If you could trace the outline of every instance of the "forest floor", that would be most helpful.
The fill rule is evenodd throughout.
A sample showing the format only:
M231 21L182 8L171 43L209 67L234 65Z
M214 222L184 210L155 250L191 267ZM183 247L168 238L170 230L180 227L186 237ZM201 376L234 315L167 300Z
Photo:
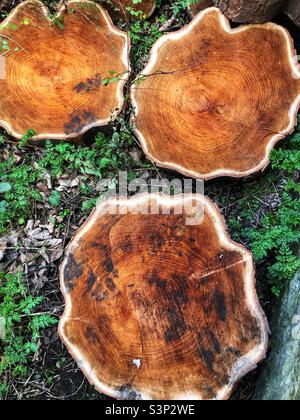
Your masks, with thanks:
M119 170L127 170L131 179L142 177L148 181L159 176L170 179L178 178L177 174L157 168L143 156L130 127L130 105L124 111L105 134L97 130L89 133L83 145L45 143L45 147L31 146L29 133L24 133L22 144L18 144L4 132L0 130L0 399L108 399L90 386L60 341L57 332L57 322L63 311L64 303L59 287L58 270L63 257L63 250L76 231L84 222L94 207L99 195L101 179L108 178L117 183ZM220 179L206 183L205 191L217 204L224 215L233 238L251 249L256 260L257 286L262 306L271 319L273 307L287 281L293 276L300 264L295 252L299 239L299 209L300 131L280 144L272 154L271 165L265 173L245 180ZM119 23L121 28L129 31L132 41L132 59L134 76L143 68L152 45L163 34L159 29L169 21L169 30L177 30L191 19L179 2L163 1L161 6L146 23L136 22ZM259 369L245 377L237 389L232 399L243 400L251 399ZM300 33L286 17L282 16L278 21L290 30L300 51ZM19 1L15 0L3 0L0 6L0 18L4 18ZM3 316L11 319L5 335ZM54 13L56 1L44 1Z

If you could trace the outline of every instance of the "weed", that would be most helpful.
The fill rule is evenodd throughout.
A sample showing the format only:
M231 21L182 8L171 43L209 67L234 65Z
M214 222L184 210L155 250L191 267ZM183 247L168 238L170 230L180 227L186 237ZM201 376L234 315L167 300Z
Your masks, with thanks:
M300 189L299 180L300 158L300 131L298 128L296 133L279 148L271 152L271 169L260 181L246 185L243 191L243 197L239 201L237 211L239 217L229 217L229 224L235 239L248 244L253 252L257 265L265 264L266 277L275 295L279 296L283 288L292 277L300 266L300 261L297 254L300 240Z
M140 22L142 21L134 21L130 26L128 31L131 39L132 45L132 49L131 53L133 57L132 61L135 65L137 71L141 71L143 67L151 49L153 45L163 34L163 33L159 31L159 26L155 23L151 23L148 21ZM159 19L159 23L164 23L166 20L165 16L161 15Z
M197 3L203 2L205 0L174 0L176 1L172 2L172 8L174 15L178 15L180 12L184 11L189 7L187 6L193 5Z
M60 177L77 173L80 177L80 197L82 201L82 211L88 211L95 204L97 197L95 186L100 179L107 177L116 178L119 170L128 170L135 178L134 163L128 152L133 140L130 127L124 120L119 119L113 133L109 136L99 132L96 136L94 145L90 147L78 146L68 143L55 144L50 141L46 142L45 149L39 153L39 159L33 158L31 154L22 152L21 156L11 151L6 151L6 159L0 162L0 234L5 232L9 227L14 228L24 224L38 203L42 204L46 198L36 186L40 183L45 183L45 178L49 173L54 187ZM62 199L60 192L54 189L48 193L47 199L50 206L55 208L60 206ZM22 149L26 144L27 140L23 140ZM26 139L30 134L31 132L26 134Z
M6 375L9 371L13 378L28 376L28 367L30 359L39 351L39 339L44 333L45 329L56 324L57 322L56 318L46 313L34 313L41 305L44 297L34 297L29 294L25 285L22 273L12 274L8 274L0 273L0 330L1 334L0 339L0 398L3 398L8 389L8 383Z

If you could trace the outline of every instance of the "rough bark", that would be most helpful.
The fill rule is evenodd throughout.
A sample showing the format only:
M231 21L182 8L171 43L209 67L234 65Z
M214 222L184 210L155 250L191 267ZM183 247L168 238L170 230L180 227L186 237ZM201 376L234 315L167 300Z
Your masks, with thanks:
M287 3L287 0L214 0L215 5L228 17L235 22L244 23L248 23L252 22L261 23L269 21L281 12L283 11Z
M300 400L300 271L286 289L282 301L277 310L277 314L273 323L272 328L273 334L271 348L271 352L258 382L254 398L256 400Z
M242 23L263 23L269 21L285 9L288 0L211 0L210 2L206 2L216 6L230 19L235 22ZM205 8L204 4L202 1L192 6L191 9L194 14ZM205 6L209 8L209 5Z
M221 215L211 201L203 196L171 197L145 194L122 200L110 200L99 206L86 224L80 230L68 248L61 270L61 286L66 302L66 308L59 327L60 335L71 353L89 380L100 391L118 399L225 399L229 397L237 381L256 366L265 356L268 340L268 326L255 292L254 268L251 252L230 240Z
M246 26L235 29L231 29L228 21L217 8L209 8L200 13L188 27L160 38L154 46L150 55L150 60L132 88L131 96L135 111L135 130L143 149L150 159L162 167L168 168L196 178L209 179L221 176L243 177L265 169L269 162L269 155L273 146L293 131L297 121L297 112L300 102L300 71L294 60L295 50L291 37L285 29L271 23L254 27Z
M209 7L213 7L214 5L213 0L198 0L198 2L189 6L188 8L193 16L194 15L195 15L201 11Z
M290 0L287 9L287 14L290 18L296 25L300 27L300 1L298 0Z

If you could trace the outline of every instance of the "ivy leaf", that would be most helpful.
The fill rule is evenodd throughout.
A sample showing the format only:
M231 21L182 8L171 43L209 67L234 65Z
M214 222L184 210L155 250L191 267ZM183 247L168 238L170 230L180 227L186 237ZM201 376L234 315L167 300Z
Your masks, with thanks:
M52 191L50 195L48 200L49 200L50 205L54 207L58 207L60 204L61 196L60 192L56 191Z

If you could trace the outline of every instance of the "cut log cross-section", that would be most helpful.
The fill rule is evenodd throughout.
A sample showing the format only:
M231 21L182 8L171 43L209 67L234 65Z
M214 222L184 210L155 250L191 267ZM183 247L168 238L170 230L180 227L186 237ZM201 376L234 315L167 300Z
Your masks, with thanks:
M139 195L129 199L110 199L99 206L68 247L61 269L61 286L66 302L65 312L60 322L59 331L62 339L90 382L100 391L118 399L225 399L229 397L236 383L265 357L268 341L268 326L256 295L252 254L241 246L230 240L221 215L209 199L198 195L175 198L157 195ZM198 209L205 211L201 224L192 226L185 222ZM149 208L164 209L164 213L146 214ZM183 203L184 212L179 213Z
M133 0L111 0L103 3L107 7L112 18L116 19L117 18L127 19L130 18L141 19L145 19L149 17L153 13L155 9L155 0L142 0L138 3L134 3Z
M6 41L6 47L2 51L5 61L5 77L0 78L0 125L16 138L20 138L31 128L38 134L34 139L62 139L78 137L92 127L107 125L123 107L123 87L128 78L129 62L128 54L129 42L127 35L114 27L106 11L93 2L74 0L61 7L56 19L51 21L48 10L38 1L28 1L20 4L0 26L0 37Z
M132 88L132 102L135 109L135 124L137 137L149 158L160 166L178 171L188 176L207 179L222 176L243 177L264 169L268 165L270 151L275 144L293 131L297 121L297 113L300 102L300 72L292 39L285 29L272 23L261 25L244 26L236 29L231 29L228 19L216 8L209 8L202 12L186 27L177 32L165 35L157 41L151 52L150 60Z

